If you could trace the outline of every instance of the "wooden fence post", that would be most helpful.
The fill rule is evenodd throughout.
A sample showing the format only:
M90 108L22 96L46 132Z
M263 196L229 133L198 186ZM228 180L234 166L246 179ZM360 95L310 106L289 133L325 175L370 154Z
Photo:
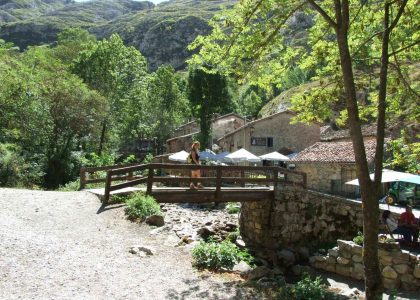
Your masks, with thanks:
M104 199L103 203L106 204L108 203L110 196L110 190L112 179L112 170L108 170L110 171L107 171L107 175L105 185Z
M277 169L273 171L273 183L274 189L278 183L278 177L279 169Z
M80 185L79 190L81 190L85 188L86 184L86 169L85 167L81 167L80 170Z
M241 179L244 179L245 177L245 172L242 168L240 174L241 172ZM245 187L245 181L242 181L241 183L241 187Z
M216 169L216 186L215 197L217 201L220 198L221 194L222 176L222 168L221 166L217 166Z
M147 194L151 195L152 191L153 182L154 172L154 168L150 166L148 169L148 173L147 186Z

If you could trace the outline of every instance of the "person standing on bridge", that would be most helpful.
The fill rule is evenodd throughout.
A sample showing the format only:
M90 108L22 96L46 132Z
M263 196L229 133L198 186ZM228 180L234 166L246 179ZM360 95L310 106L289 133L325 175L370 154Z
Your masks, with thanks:
M188 159L188 162L195 165L200 165L200 161L199 152L200 144L198 141L194 141L192 145ZM193 178L197 178L201 177L201 173L199 168L195 169L191 169L191 177ZM190 188L192 189L202 188L204 187L200 184L202 183L197 183L197 187L193 182L190 183Z

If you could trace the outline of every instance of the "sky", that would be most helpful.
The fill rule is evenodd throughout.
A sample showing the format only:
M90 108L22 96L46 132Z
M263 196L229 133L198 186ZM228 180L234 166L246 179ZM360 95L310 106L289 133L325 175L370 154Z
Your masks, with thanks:
M167 0L147 0L156 4L166 1L169 1ZM89 1L91 0L74 0L77 2L82 2ZM145 1L143 0L135 0L138 1Z

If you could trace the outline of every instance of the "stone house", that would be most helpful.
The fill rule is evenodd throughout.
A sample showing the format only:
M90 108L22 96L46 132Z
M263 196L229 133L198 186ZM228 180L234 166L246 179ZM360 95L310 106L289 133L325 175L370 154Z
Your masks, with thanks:
M172 153L180 151L189 149L194 138L196 136L200 133L199 125L197 121L192 121L177 128L174 133L174 137L167 140L167 152ZM245 124L245 119L242 117L234 113L230 113L222 116L217 116L213 119L211 132L212 136L212 144L216 142L219 138L230 132L235 130Z
M309 125L300 123L295 124L291 124L291 119L296 115L292 112L288 111L283 111L264 118L252 121L225 135L217 140L219 146L225 151L234 152L242 147L256 155L262 155L270 152L277 151L283 154L289 154L293 152L298 152L315 143L320 140L320 125L314 123Z
M323 192L351 197L358 195L358 186L345 185L345 182L357 178L355 157L351 141L334 141L330 142L318 142L307 148L299 153L290 160L289 167L294 166L295 170L307 173L307 188ZM376 141L368 138L365 142L366 155L371 168L375 153Z

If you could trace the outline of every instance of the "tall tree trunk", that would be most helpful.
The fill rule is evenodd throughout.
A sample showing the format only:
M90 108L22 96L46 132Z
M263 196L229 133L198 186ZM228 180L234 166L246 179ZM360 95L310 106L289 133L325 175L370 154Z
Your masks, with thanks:
M379 185L373 184L369 176L369 170L368 165L359 116L354 77L352 66L352 60L348 44L349 14L349 4L347 0L340 1L335 0L335 10L337 25L336 29L337 39L340 57L340 61L343 77L344 88L349 121L350 132L352 140L357 170L357 174L361 191L363 210L364 251L363 254L363 259L365 271L365 285L366 299L375 299L381 294L382 288L378 256L378 241L377 236L378 228L379 206L378 202L379 194Z
M102 124L102 129L101 133L100 142L97 154L99 155L97 156L101 156L103 150L103 146L105 141L106 125L106 120L104 120Z

